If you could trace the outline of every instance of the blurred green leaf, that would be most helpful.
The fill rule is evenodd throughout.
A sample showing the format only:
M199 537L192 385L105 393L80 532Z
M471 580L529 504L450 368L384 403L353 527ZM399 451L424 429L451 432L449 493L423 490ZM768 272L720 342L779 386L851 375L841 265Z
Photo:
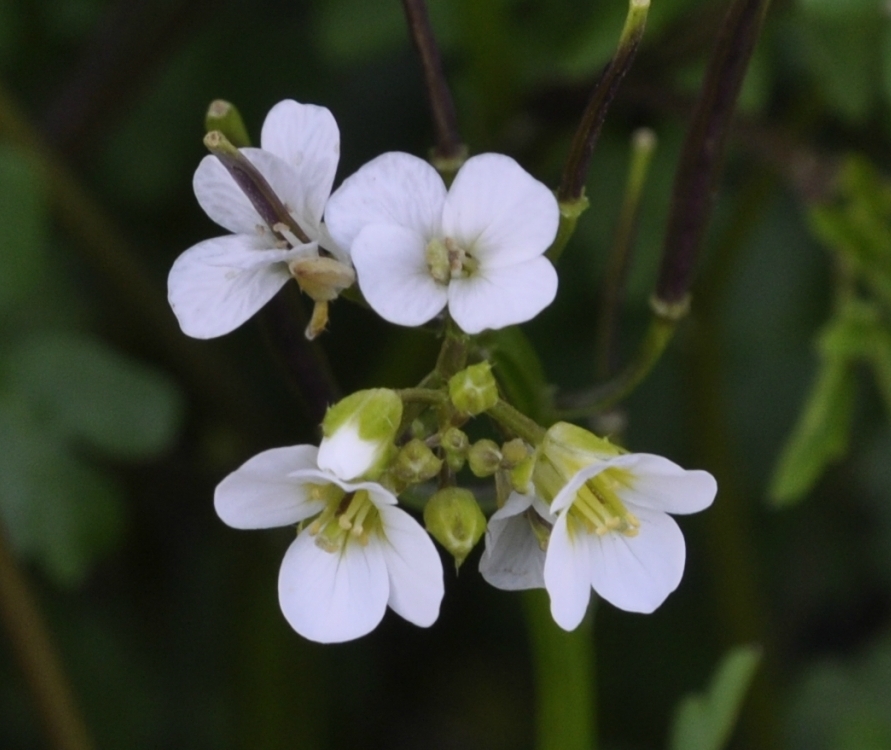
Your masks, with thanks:
M830 18L847 18L868 16L877 17L882 12L883 0L798 0L799 7L805 12Z
M675 715L670 746L671 750L720 750L727 743L741 708L744 697L755 673L761 657L761 649L755 646L740 646L729 651L722 660L706 693L687 696L680 704Z
M0 250L0 312L4 311L27 295L31 291L44 268L44 251L48 218L42 188L31 164L20 150L0 145Z
M8 395L0 401L0 502L0 517L17 553L38 562L53 579L64 585L73 585L80 581L94 561L107 551L119 537L122 524L122 508L117 487L111 480L69 454L65 446L42 429L24 403Z
M814 14L803 17L796 25L803 45L803 51L813 82L830 108L843 118L853 123L862 123L873 110L881 92L881 66L882 24L876 22L880 19L845 16L839 17Z
M855 394L855 377L850 363L843 358L831 357L822 361L815 381L795 428L783 449L771 480L768 492L771 501L777 506L788 506L802 499L817 480L828 464L842 456L847 448Z
M550 390L542 364L535 349L523 331L517 325L488 333L481 341L494 365L493 371L509 402L529 417L538 421L545 421L550 411Z
M166 449L175 437L182 410L181 398L174 385L163 375L89 338L68 333L47 333L24 340L10 353L7 367L9 386L22 394L37 417L48 429L64 438L83 442L112 456L131 459L150 457Z

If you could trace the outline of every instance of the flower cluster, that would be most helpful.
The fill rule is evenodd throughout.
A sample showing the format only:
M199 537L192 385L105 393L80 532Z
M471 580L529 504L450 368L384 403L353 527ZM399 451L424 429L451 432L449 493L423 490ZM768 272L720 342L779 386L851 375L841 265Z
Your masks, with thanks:
M449 322L438 366L416 389L359 391L330 407L323 422L321 443L266 450L248 461L218 484L214 508L225 523L240 530L296 525L297 533L282 562L278 585L281 608L292 627L304 637L325 643L359 638L377 626L388 607L408 621L425 628L437 619L444 592L444 570L432 536L461 564L485 535L480 571L488 582L501 589L546 588L555 622L569 631L583 619L592 590L621 609L651 613L680 584L685 560L684 538L670 514L694 513L712 504L717 484L705 471L687 471L659 456L631 453L578 427L560 421L544 430L505 402L484 348L474 346L473 335L530 320L555 299L557 274L544 254L556 237L560 213L552 193L507 156L486 153L467 159L448 186L430 164L405 153L387 153L364 165L331 194L338 160L339 131L327 109L286 100L272 108L261 131L261 148L235 148L217 133L193 180L197 199L209 216L232 234L196 244L176 259L169 278L169 300L185 334L203 338L221 335L244 323L292 277L316 305L307 336L319 334L328 319L328 304L356 280L366 301L384 320L413 327L444 317ZM481 485L458 487L457 478L464 469L475 478L494 478L494 511L487 523L477 500ZM489 417L508 440L501 444L486 438L472 443L461 427L476 416ZM398 504L401 498L423 507L424 526Z

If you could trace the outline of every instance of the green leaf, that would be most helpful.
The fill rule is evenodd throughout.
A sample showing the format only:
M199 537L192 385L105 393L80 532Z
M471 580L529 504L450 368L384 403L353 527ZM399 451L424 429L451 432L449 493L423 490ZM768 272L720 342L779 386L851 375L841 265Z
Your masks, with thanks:
M47 429L65 439L79 441L116 457L135 459L150 457L166 449L175 438L182 411L181 397L175 387L166 377L142 364L118 353L98 341L74 334L47 333L23 341L9 354L8 384L21 394Z
M833 19L859 17L879 17L882 11L883 0L798 0L799 7L807 13Z
M755 646L740 646L729 651L722 660L707 692L688 696L681 702L676 711L670 746L671 750L720 750L727 743L741 708L744 696L753 678L761 657L761 649Z
M513 326L485 334L480 340L494 366L493 371L508 401L524 414L539 422L546 422L551 410L550 401L550 390L542 364L534 347L520 328Z
M36 561L57 583L72 586L81 580L95 561L118 541L122 525L122 507L119 490L111 480L69 454L64 445L43 430L23 403L7 394L0 402L0 495L0 517L16 553Z
M0 249L0 312L4 311L25 297L33 288L44 268L44 252L47 222L45 198L39 181L31 164L21 152L10 147L0 145Z
M847 448L855 393L855 379L853 370L847 359L831 357L823 360L803 410L789 440L784 447L770 483L768 494L775 506L789 506L802 499L821 475L827 464L843 455Z

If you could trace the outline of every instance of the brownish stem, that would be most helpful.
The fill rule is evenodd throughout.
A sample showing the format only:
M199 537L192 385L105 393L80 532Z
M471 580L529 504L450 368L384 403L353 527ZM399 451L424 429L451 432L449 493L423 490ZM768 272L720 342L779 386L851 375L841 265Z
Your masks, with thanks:
M8 547L4 529L0 528L0 615L40 716L50 747L60 750L91 750L94 746L82 717L79 713L55 647L22 572L18 567Z
M411 37L420 57L433 120L436 144L434 154L438 160L456 160L462 158L465 148L459 136L455 106L443 69L441 58L424 0L402 0Z
M770 0L733 0L721 26L685 140L675 178L659 276L654 297L661 302L670 305L681 303L688 295L705 228L711 212L714 189L720 170L726 140L741 86L765 16Z

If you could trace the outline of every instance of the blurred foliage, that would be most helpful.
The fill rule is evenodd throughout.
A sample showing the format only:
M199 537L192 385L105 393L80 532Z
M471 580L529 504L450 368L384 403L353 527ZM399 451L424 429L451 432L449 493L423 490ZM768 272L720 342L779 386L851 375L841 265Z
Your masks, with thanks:
M683 585L656 614L644 618L597 607L598 719L605 749L668 747L695 731L722 738L753 665L744 654L721 659L735 643L759 643L764 657L728 748L889 748L888 641L891 628L891 473L889 306L891 302L891 128L891 24L885 0L774 0L746 83L688 320L656 369L616 415L626 445L715 473L721 490L713 510L682 521L689 548ZM532 748L534 680L519 597L487 588L475 573L475 555L448 582L442 617L429 631L391 619L362 641L324 649L294 637L278 612L274 579L289 532L246 534L224 528L212 511L212 488L237 463L264 448L313 440L316 424L273 355L276 339L256 321L220 341L168 345L137 295L63 228L54 190L0 128L0 519L41 602L100 748ZM28 112L33 126L103 208L130 246L106 249L135 263L163 305L166 271L183 248L221 231L202 215L190 190L208 102L220 96L236 103L255 139L266 110L285 96L330 107L343 133L339 180L385 149L427 154L432 138L420 72L396 2L240 0L0 0L0 87ZM660 137L645 191L620 331L620 358L627 359L645 328L678 151L725 1L655 0L641 51L608 116L586 189L591 203L560 262L559 300L522 331L503 331L487 340L509 395L532 414L545 410L540 385L567 390L593 384L597 300L624 188L630 134L644 124ZM472 150L509 152L549 185L556 185L576 120L621 28L626 0L429 0L464 135ZM397 330L342 300L321 343L341 388L413 385L429 369L438 343L424 331ZM11 648L0 648L0 746L27 750L44 744ZM672 730L670 708L703 685L721 662L708 692L689 701ZM763 499L809 502L781 511L767 509Z

